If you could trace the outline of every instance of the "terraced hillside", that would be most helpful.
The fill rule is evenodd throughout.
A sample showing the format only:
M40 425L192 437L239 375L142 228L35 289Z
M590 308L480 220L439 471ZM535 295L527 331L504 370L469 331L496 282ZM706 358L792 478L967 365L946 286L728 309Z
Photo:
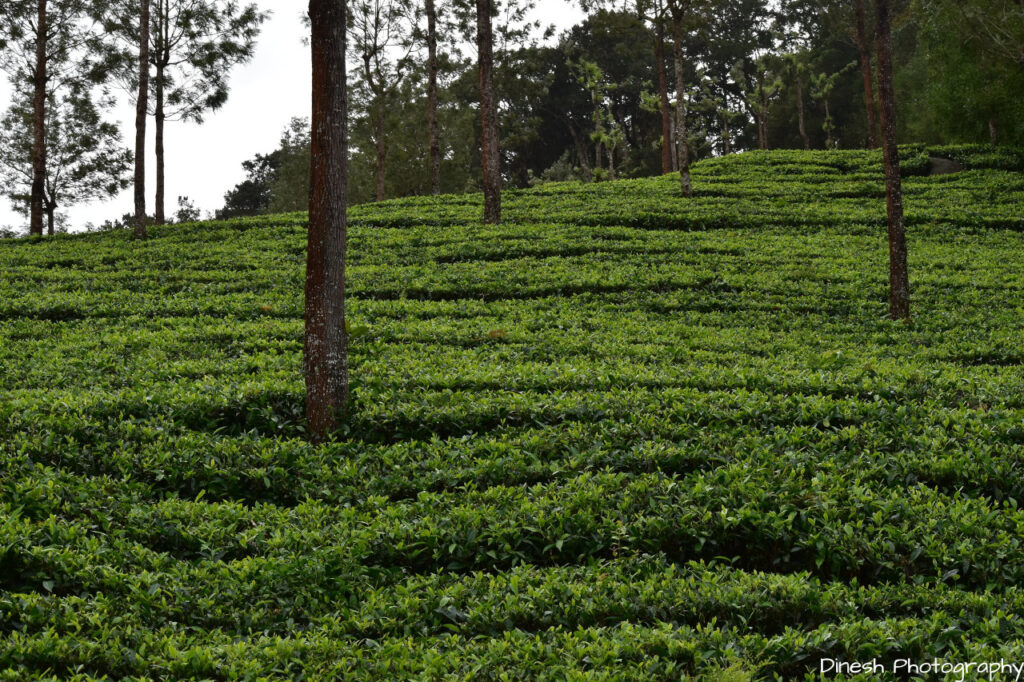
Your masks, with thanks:
M914 321L908 326L887 320L887 262L880 155L864 153L753 152L697 165L694 200L679 199L675 177L590 185L548 185L506 196L506 225L481 226L479 196L412 199L353 209L350 247L355 410L344 438L316 448L303 440L301 363L304 215L159 228L142 244L119 232L0 244L0 679L637 679L794 679L816 672L820 659L1024 660L1024 344L1024 153L968 148L938 150L966 164L960 174L926 177L928 150L908 147L904 157Z

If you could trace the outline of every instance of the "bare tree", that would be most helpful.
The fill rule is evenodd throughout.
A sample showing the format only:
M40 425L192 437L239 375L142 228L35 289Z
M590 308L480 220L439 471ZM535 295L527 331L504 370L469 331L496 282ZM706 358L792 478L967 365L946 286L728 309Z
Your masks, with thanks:
M478 60L481 114L483 187L484 197L484 221L490 223L499 223L501 218L501 188L500 157L497 118L497 107L493 79L494 64L493 53L493 37L491 23L491 16L493 9L493 0L477 0L476 7Z
M910 319L909 281L898 150L897 145L889 7L889 0L876 0L876 28L878 72L883 131L883 151L886 189L890 262L890 316L894 319Z
M309 0L312 64L311 180L305 295L305 325L304 370L306 389L306 414L311 437L318 442L336 430L346 413L349 394L347 335L345 315L345 270L347 226L348 134L347 130L346 9L344 0Z

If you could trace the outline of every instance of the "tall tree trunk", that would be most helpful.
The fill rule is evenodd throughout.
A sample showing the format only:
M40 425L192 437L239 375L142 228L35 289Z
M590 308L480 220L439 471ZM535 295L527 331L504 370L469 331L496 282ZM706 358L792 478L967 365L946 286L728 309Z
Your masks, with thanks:
M34 89L33 104L33 175L30 202L30 235L43 235L43 223L45 180L47 158L46 149L46 124L45 119L46 89L48 78L47 68L48 16L47 0L39 0L37 8L35 72L33 82Z
M723 127L722 128L723 152L724 155L729 155L731 152L731 146L730 133L728 123L728 113L727 111L723 113L722 120Z
M139 87L137 96L134 193L135 214L134 237L139 238L147 237L145 186L145 149L149 83L150 4L150 0L141 0L140 21L139 52Z
M477 18L477 41L481 110L482 156L484 202L484 221L488 223L499 223L501 215L501 184L498 130L496 105L493 82L493 41L491 25L491 0L476 0Z
M867 141L869 149L878 147L877 132L876 105L873 91L871 61L869 46L870 39L867 34L865 14L864 0L854 0L855 4L856 34L856 40L863 81L865 106L867 114Z
M798 128L803 144L805 150L810 150L810 140L806 131L805 120L802 80L799 73L797 71L796 77L797 112L798 116Z
M602 170L603 166L602 160L603 154L602 144L600 138L602 131L600 102L596 93L592 94L593 114L593 118L595 138L595 169L598 171Z
M662 173L666 174L672 171L672 133L670 103L668 95L668 82L665 61L665 54L664 45L665 37L663 17L659 10L656 20L656 56L659 88L660 108L662 123Z
M990 117L988 123L990 138L990 142L993 146L997 145L998 141L998 132L996 120L994 117Z
M52 237L55 233L55 212L57 207L56 203L47 202L45 206L45 211L47 219L47 235Z
M310 0L312 72L311 179L305 291L305 324L304 369L306 388L306 414L311 436L317 442L335 431L346 414L349 392L347 343L348 335L345 326L345 273L347 222L347 185L348 165L345 3L341 0Z
M384 136L384 118L385 116L383 94L378 95L376 106L374 127L376 154L376 201L380 202L384 200L385 191L384 182L385 178L386 148Z
M881 102L882 122L884 132L883 147L886 187L890 261L890 316L894 319L910 319L909 281L898 150L897 146L892 57L889 11L889 0L876 0L879 94Z
M685 80L683 62L682 39L682 20L691 0L675 0L676 4L673 8L672 16L673 32L673 50L676 87L676 116L677 126L676 131L678 151L681 192L684 197L692 197L692 186L690 172L690 154L687 129L686 114Z
M435 0L426 0L426 11L428 23L427 41L428 45L428 118L429 140L429 158L431 193L435 195L440 195L440 169L441 163L439 137L438 108L438 87L437 82L438 68Z
M156 172L155 219L155 223L161 225L165 223L165 172L164 163L165 159L164 132L165 118L164 68L161 64L157 69L155 88L155 138Z

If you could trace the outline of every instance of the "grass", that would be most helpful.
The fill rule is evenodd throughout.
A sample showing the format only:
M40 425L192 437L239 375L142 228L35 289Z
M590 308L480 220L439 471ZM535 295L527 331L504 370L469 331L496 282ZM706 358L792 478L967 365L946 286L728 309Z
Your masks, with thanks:
M353 208L349 244L354 410L343 438L317 447L303 439L301 369L304 214L158 228L141 244L121 232L0 243L0 679L540 679L735 680L813 677L820 659L1024 660L1024 511L1024 349L1019 342L1024 304L1024 155L1011 149L910 147L904 157L914 321L908 325L887 320L887 257L880 157L867 152L753 152L697 165L694 200L678 199L673 176L593 185L557 184L506 194L506 224L479 225L480 197L416 198ZM929 153L951 156L966 167L957 175L922 177Z

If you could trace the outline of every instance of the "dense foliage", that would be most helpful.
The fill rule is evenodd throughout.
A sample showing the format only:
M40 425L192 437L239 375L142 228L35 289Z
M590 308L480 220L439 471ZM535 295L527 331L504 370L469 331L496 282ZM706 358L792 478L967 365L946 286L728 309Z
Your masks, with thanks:
M479 196L406 199L353 209L349 258L354 407L344 439L314 447L303 438L301 354L304 214L153 228L150 241L131 242L127 230L0 243L0 679L238 679L339 679L679 679L684 675L733 680L805 676L822 657L1021 661L1024 650L1024 511L1024 357L1018 337L1024 298L1024 151L975 147L903 150L915 320L906 325L886 320L886 256L879 152L753 152L695 165L693 200L679 199L676 177L593 184L553 183L507 196L504 226L481 226ZM953 175L927 176L929 153L956 158L966 169Z

